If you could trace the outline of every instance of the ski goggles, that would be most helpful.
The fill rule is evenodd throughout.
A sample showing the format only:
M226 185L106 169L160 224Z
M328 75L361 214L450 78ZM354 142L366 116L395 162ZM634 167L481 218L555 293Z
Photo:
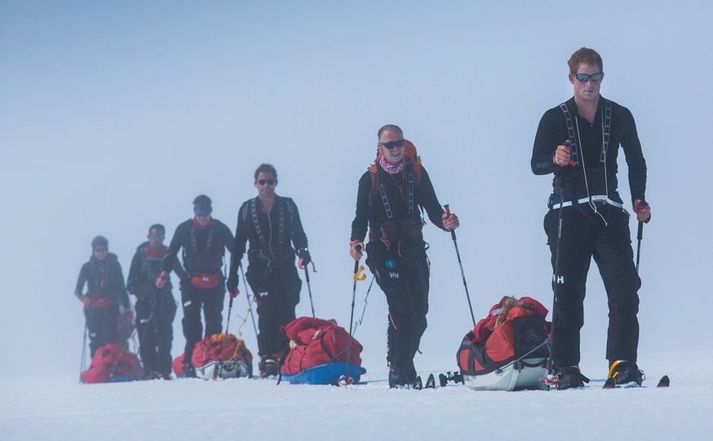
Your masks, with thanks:
M261 179L256 182L261 186L271 186L275 185L276 181L277 180L271 179Z
M405 141L402 139L398 140L397 140L384 143L380 143L379 145L389 150L399 147L399 148L404 146Z
M589 74L579 73L575 73L574 76L578 81L585 83L590 81L590 80L595 83L600 82L603 78L604 74L603 72L599 72L597 73Z

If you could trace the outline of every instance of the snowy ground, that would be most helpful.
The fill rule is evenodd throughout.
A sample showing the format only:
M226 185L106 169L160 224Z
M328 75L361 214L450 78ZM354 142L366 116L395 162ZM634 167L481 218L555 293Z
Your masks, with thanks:
M608 436L629 440L709 439L713 430L713 384L699 381L713 361L709 354L668 354L641 361L647 372L647 389L601 390L599 382L587 390L542 392L475 392L460 386L419 391L389 390L385 381L350 387L276 385L271 381L242 379L212 382L197 380L160 381L97 385L79 385L68 379L56 381L48 378L0 383L0 441L29 440L250 440L304 439L369 440L385 439L424 440L464 439L593 440ZM599 379L600 368L601 362L594 360L582 363L586 374ZM671 375L670 389L656 389L655 384L663 374ZM385 374L378 373L364 378L381 380Z

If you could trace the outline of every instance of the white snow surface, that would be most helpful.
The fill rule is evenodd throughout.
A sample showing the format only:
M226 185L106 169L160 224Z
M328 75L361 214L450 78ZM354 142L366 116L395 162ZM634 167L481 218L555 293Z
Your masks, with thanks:
M593 381L586 390L505 392L476 392L459 385L421 391L388 389L384 373L367 374L363 380L377 380L368 384L345 387L280 384L267 380L238 379L219 381L191 379L92 385L79 385L72 379L39 378L0 382L0 441L29 440L133 440L296 440L436 440L456 439L599 440L605 437L627 440L709 440L713 424L710 416L713 411L713 384L701 381L712 360L708 354L674 354L658 354L640 361L647 372L646 388L602 390L600 381ZM603 362L593 359L582 363L583 371L595 380L605 376ZM671 388L661 389L654 387L663 373L671 376Z

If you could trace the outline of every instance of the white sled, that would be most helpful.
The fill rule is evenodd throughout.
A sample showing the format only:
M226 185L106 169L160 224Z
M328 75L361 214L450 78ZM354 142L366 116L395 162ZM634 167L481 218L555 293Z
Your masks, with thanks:
M197 377L208 380L222 378L220 379L247 377L252 376L249 367L242 361L233 361L235 360L225 361L219 360L208 363L204 366L195 369Z
M527 389L534 390L544 390L548 387L542 383L540 379L547 375L546 362L547 358L530 358L512 363L487 374L479 375L474 375L464 374L464 384L471 389L481 391L485 390L500 391L510 391Z

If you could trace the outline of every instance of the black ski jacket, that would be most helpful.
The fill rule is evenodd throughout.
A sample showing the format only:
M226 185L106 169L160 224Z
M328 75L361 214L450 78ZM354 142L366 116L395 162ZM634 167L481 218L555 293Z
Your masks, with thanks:
M182 249L182 263L188 276L199 274L222 274L221 268L225 251L231 249L234 237L228 227L217 219L211 219L209 226L203 228L194 224L194 219L188 219L178 226L173 236L166 255L161 266L161 270L170 272L173 266L179 250Z
M579 160L577 166L567 167L556 166L552 160L557 146L569 139L566 118L559 106L548 110L541 119L535 139L531 161L531 167L534 174L539 175L554 173L553 186L553 193L558 195L562 194L566 200L579 199L596 195L605 195L618 202L622 202L617 190L617 158L620 144L623 149L628 167L628 175L632 201L636 199L645 200L645 193L647 170L633 116L627 108L601 97L593 124L580 117L573 97L565 103L570 113L577 143L579 147ZM606 161L602 161L604 122L604 109L607 102L611 103L611 132L606 155Z
M248 258L251 265L256 259L268 265L275 263L290 263L294 264L295 250L308 248L308 243L295 202L291 198L276 196L271 210L268 215L260 209L261 203L258 196L243 203L238 213L236 233L231 256L231 274L237 275L238 267L246 250L246 244L249 239L250 245L248 253Z
M156 289L155 283L161 271L163 261L168 249L164 245L158 253L150 254L148 249L149 245L147 241L138 246L132 260L127 282L127 288L128 292L139 297L143 297L146 293ZM186 274L182 267L175 257L172 268L181 279L186 279ZM165 286L168 291L173 288L169 277Z
M106 259L101 261L92 256L89 261L82 266L75 289L75 295L79 297L86 293L83 292L86 283L87 293L95 293L103 297L106 297L128 309L129 307L129 300L125 284L121 266L116 255L112 253L108 253Z
M407 221L418 230L414 233L420 238L423 222L420 211L424 209L432 223L439 228L445 230L442 221L443 210L438 200L430 178L425 168L421 166L420 173L416 173L411 165L407 165L399 175L388 175L377 163L375 176L368 170L362 175L359 181L355 218L352 223L351 240L363 241L369 228L373 235L385 225L387 230L394 231L394 224L402 224ZM413 207L409 207L410 194L409 175L413 176ZM387 214L385 199L388 203L392 217ZM402 236L392 237L388 239L409 239ZM370 240L375 240L376 236L370 236ZM404 231L394 233L398 236ZM396 225L395 229L399 231L400 227ZM380 190L382 185L385 195Z

